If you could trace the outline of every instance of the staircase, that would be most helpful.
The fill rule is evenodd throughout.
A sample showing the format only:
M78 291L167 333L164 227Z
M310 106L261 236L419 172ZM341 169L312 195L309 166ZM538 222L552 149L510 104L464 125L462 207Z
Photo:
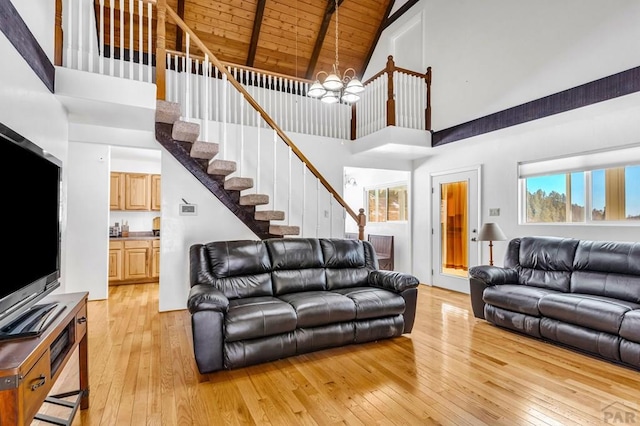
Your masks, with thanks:
M269 204L269 195L250 193L243 196L242 192L252 188L254 183L252 178L230 176L236 171L236 162L215 158L220 150L217 143L207 142L198 140L201 125L181 120L180 104L158 100L156 110L156 140L166 149L195 177L261 239L274 238L279 238L290 235L300 235L300 227L274 224L270 221L281 221L285 219L285 211L263 210L256 210L258 206Z

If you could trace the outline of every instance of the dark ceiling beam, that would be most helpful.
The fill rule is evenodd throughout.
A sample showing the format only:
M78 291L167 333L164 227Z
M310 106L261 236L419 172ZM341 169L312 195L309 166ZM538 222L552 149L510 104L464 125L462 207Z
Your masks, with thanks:
M383 31L386 27L389 19L389 15L394 5L395 1L391 0L388 5L384 15L377 30L374 38L369 48L367 55L360 71L360 75L365 72L371 59L373 53L377 45ZM401 9L411 3L415 4L418 1L409 0ZM400 10L393 15L393 16L397 15Z
M412 7L417 3L420 1L418 0L409 0L392 15L385 20L384 24L384 28L382 29L386 28L402 16Z
M179 52L182 51L183 35L183 31L180 27L176 25L176 33L175 50ZM186 0L178 0L177 5L177 14L179 15L180 19L184 20L185 8L185 4Z
M246 64L247 66L252 67L254 66L255 57L257 49L258 42L262 24L266 0L259 0L257 5L252 33Z
M332 16L335 11L335 0L328 0L324 16L317 36L312 54L310 58L306 74L306 79L312 79L314 70L316 66L329 26ZM338 7L342 4L344 0L339 0Z

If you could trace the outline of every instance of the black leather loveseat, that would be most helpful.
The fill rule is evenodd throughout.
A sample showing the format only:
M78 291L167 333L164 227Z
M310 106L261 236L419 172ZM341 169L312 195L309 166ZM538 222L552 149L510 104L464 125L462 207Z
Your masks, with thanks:
M190 250L190 292L187 305L191 315L195 359L200 373L207 373L223 369L232 369L331 347L395 337L412 330L416 308L418 279L410 275L379 270L375 253L370 243L360 240L286 238L261 241L225 241L191 245Z
M526 237L510 240L503 267L481 266L470 268L470 291L474 315L498 326L573 348L621 364L640 370L640 243L599 241L590 241L553 237Z

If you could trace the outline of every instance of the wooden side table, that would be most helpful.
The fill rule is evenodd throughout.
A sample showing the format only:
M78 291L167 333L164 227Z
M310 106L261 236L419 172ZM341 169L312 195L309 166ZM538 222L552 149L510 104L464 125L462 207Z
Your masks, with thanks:
M65 308L40 336L16 340L0 341L0 426L27 425L35 419L58 425L70 425L78 409L85 409L89 407L87 324L88 326L87 308L88 292L50 295L38 303L56 302ZM79 389L65 394L49 395L51 389L76 348L78 349ZM44 402L60 405L69 408L69 416L66 420L37 413ZM75 401L71 402L66 399L71 396L76 396Z

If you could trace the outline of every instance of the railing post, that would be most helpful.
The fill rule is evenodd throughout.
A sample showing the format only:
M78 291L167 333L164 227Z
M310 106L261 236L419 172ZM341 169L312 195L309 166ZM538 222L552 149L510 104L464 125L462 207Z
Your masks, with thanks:
M389 55L386 66L386 70L388 81L388 89L386 105L387 113L387 126L396 126L396 113L395 109L394 88L393 78L395 69L395 64L393 60L393 56Z
M364 209L360 207L358 217L358 239L360 240L364 240L364 232L366 224L366 216L364 213Z
M350 138L352 141L357 139L357 119L356 104L352 104L351 109L351 121Z
M161 100L165 100L166 94L166 83L165 79L166 71L166 25L166 0L157 0L157 7L156 48L156 75L157 99Z
M427 87L426 92L426 101L425 118L426 130L432 130L431 121L431 90L432 68L428 66L425 76L426 83Z
M58 66L62 66L63 48L63 40L62 17L62 0L56 0L55 7L55 31L54 35L55 39L54 56L54 65Z

